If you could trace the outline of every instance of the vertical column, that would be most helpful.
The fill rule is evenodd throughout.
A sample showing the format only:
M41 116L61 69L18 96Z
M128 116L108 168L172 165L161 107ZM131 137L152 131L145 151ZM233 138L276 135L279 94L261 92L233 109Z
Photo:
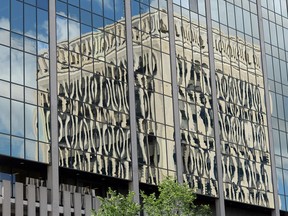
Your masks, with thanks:
M91 216L92 208L91 199L91 195L87 195L87 193L84 197L85 202L84 205L85 203L84 207L85 211L85 216Z
M74 202L74 215L83 215L81 214L81 210L82 206L81 208L82 202L81 204L82 199L81 198L81 194L79 193L75 193L73 194Z
M216 147L216 160L217 164L218 186L218 194L219 196L217 200L216 198L216 215L219 216L225 216L225 204L224 199L223 180L222 159L221 150L220 133L218 116L217 101L217 94L215 78L216 78L215 69L214 55L213 46L212 22L211 13L211 7L210 0L205 0L206 9L206 13L207 21L206 19L207 27L208 43L209 57L210 67L211 77L212 99L213 108L214 128L214 132Z
M27 186L26 190L27 188L28 209L28 215L31 216L36 216L36 198L35 189L35 185L27 185Z
M271 115L270 100L268 86L268 77L265 58L265 52L264 35L263 22L262 18L261 1L257 0L257 4L258 20L260 39L261 57L262 68L264 81L264 83L265 103L266 107L267 117L269 143L271 162L272 177L273 191L274 203L275 207L271 214L274 216L280 216L279 203L277 184L276 168L275 161L275 157L273 141L272 134L272 123L271 119L272 119Z
M179 183L183 183L183 170L182 157L181 144L180 127L179 112L178 91L177 79L176 58L175 33L174 23L173 12L173 0L169 0L167 1L168 5L168 18L169 40L169 46L171 67L171 71L172 77L171 75L172 85L172 98L173 102L174 120L174 128L176 159L177 169L177 178Z
M47 195L47 188L45 187L40 187L40 216L47 216L48 209L47 206L48 208Z
M15 197L16 201L15 199L15 215L18 216L24 215L23 214L23 184L21 183L16 182L15 185L16 192Z
M2 210L2 214L3 216L6 215L11 215L11 182L6 180L3 180L2 193L3 199ZM1 186L0 188L1 190Z
M50 215L55 216L59 216L59 168L58 163L59 165L58 152L58 122L57 99L57 52L56 48L57 44L56 37L56 0L50 0L49 3L49 53L50 63L49 67L50 71L50 106L51 112L50 116L51 126L50 124L51 138L50 157L51 159L47 174L48 178L48 186L51 191L51 200L52 212L50 212Z
M63 212L64 216L70 216L71 214L71 202L70 204L71 198L71 193L68 191L63 191Z
M135 195L133 200L137 203L140 203L139 196L139 185L138 166L138 162L137 139L137 133L136 116L135 93L134 79L133 56L132 32L132 28L131 7L131 1L129 0L125 0L125 9L126 31L126 41L127 63L128 76L129 96L129 108L130 120L131 136L132 170L132 181L130 185L130 190L134 191Z

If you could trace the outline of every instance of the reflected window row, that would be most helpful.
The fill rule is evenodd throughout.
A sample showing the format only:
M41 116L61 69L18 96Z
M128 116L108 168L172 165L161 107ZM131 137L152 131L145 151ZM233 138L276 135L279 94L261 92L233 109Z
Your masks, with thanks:
M189 145L194 148L199 149L197 148L207 151L207 150L211 151L215 151L215 138L210 136L211 137L202 134L198 134L192 131L185 130L181 129L181 141L182 145Z
M286 132L278 131L280 130L273 129L273 136L274 150L276 155L279 155L284 156L288 155L288 138ZM282 167L285 168L285 166Z
M172 178L176 178L176 172L171 170L164 169L153 167L146 165L140 165L139 168L139 176L140 182L148 184L157 185L167 178L167 176L171 177Z
M222 155L223 179L224 182L233 183L241 187L247 187L268 192L272 192L272 187L271 180L272 182L271 173L271 167L266 165L271 163L267 158L266 161L261 161L261 163L249 160L248 158L242 158L226 155ZM259 178L256 177L259 176Z
M130 152L130 132L129 125L125 123L121 125L121 123L114 125L86 119L78 116L68 115L64 115L59 113L59 118L58 122L59 126L59 145L68 148L94 153L102 154L108 156L112 156L116 158L126 159L131 157Z
M180 9L182 12L182 16L187 16L188 13L194 13L197 17L197 15L201 16L206 16L206 13L205 8L206 10L205 4L205 0L173 0L173 8L174 12L181 14L180 13Z
M168 125L162 124L158 122L147 119L139 118L137 118L137 131L144 134L142 135L150 137L153 140L159 138L164 138L168 140L175 140L174 133L174 127Z
M74 20L75 19L79 20L79 18L83 19L84 22L90 22L89 19L90 14L95 14L103 16L108 19L110 19L110 23L117 21L121 19L125 16L124 11L124 1L113 0L109 1L108 2L104 0L97 1L93 1L71 0L57 0L56 3L56 8L57 12L67 16L71 16Z
M287 6L287 2L282 0L268 1L270 0L262 0L260 1L261 3L262 8L263 6L262 10L264 10L264 8L266 8L276 14L278 14L284 17L287 17L287 9L286 11Z
M20 34L37 40L42 41L48 43L48 12L45 8L48 1L46 0L40 1L43 3L38 3L39 8L26 3L21 1L13 0L3 0L1 3L0 16L1 20L0 27L11 31L12 32ZM43 6L45 9L43 10Z
M80 37L80 34L83 35L91 33L93 29L93 31L96 38L97 35L106 35L106 38L120 38L117 40L124 40L125 38L125 29L124 20L120 20L122 21L117 23L108 21L102 17L101 16L93 15L89 23L85 22L85 23L76 20L69 16L68 17L64 17L62 13L58 13L57 16L56 23L58 28L59 28L57 32L57 37L58 42L64 41L69 39L70 42L73 42L73 39L76 39ZM64 30L68 31L67 26L69 29L69 36Z
M70 112L76 114L80 111L73 112L75 108L83 108L83 112L90 112L90 116L96 111L95 108L102 108L113 111L128 114L129 110L128 95L128 84L106 78L101 76L94 76L89 78L83 79L77 80L79 79L70 80L70 83L62 79L69 78L58 73L58 77L60 77L62 81L58 80L59 109L63 110L63 112Z
M36 140L25 139L22 137L16 136L12 136L0 133L1 146L0 149L2 155L4 155L23 159L40 162L43 163L49 163L50 161L49 153L50 151L50 147L49 143L40 142L34 141Z
M128 81L128 75L126 67L126 59L120 59L113 64L113 62L107 62L96 59L92 60L92 59L87 60L87 64L75 65L75 61L70 58L71 62L57 63L59 82L64 83L61 85L66 85L69 81L72 86L74 81L75 83L77 79L73 78L76 77L81 78L82 82L89 82L91 83L96 82L96 88L98 83L102 81L105 83L106 81L115 83L119 83L125 86ZM80 58L79 54L76 55ZM59 56L59 60L63 60L60 58ZM64 79L65 76L67 80ZM64 88L69 88L68 86ZM69 89L66 90L69 91ZM87 57L82 57L85 58Z
M50 142L50 134L47 132L50 126L48 121L47 123L47 119L50 115L48 109L48 108L39 107L21 102L12 100L6 98L0 97L0 106L1 110L0 117L0 132L31 139L35 140L39 140L43 142Z
M185 107L196 105L197 105L204 108L208 108L208 109L212 107L212 100L211 95L204 94L203 92L199 92L196 88L193 92L193 87L191 87L191 90L186 90L185 87L179 87L179 93L178 97L179 101L179 107L182 107L179 109L185 109ZM192 84L190 82L190 84L188 86ZM184 86L183 84L182 86Z
M129 121L130 119L128 114L119 113L119 112L99 107L94 107L93 109L89 106L79 106L75 105L73 111L73 108L70 109L71 111L66 110L66 113L60 113L61 111L59 107L59 118L60 116L62 120L63 118L63 123L68 124L67 120L68 121L69 121L74 118L81 122L82 121L89 122L89 125L93 128L95 123L96 124L100 124L105 123L111 126L116 126L125 129L129 128ZM75 112L75 109L80 110L79 113ZM64 127L69 127L66 125L61 125Z
M72 169L89 172L97 174L109 176L117 178L126 179L131 180L131 164L130 160L124 160L107 156L103 156L102 154L91 153L75 150L71 150L67 148L59 147L59 166Z
M195 190L195 193L208 196L217 197L218 190L218 181L210 177L211 178L207 178L199 177L199 176L188 173L184 173L183 176L184 182L186 182L189 186Z
M235 184L224 183L224 197L227 199L234 200L237 198L239 202L246 203L248 203L254 205L272 208L274 207L273 202L270 201L273 200L273 194L272 192L268 192L260 191L256 189L251 189L244 187L235 186Z
M181 107L179 107L180 115L180 127L181 129L185 129L198 134L203 134L209 136L214 136L214 131L213 114L212 109L205 109L205 107L195 106L189 106L187 103L187 109L181 109Z
M10 46L16 50L22 51L26 51L24 52L36 55L43 55L48 48L48 43L33 39L33 38L21 35L21 34L10 32L9 30L1 29L0 27L0 31L1 39L0 44L8 46Z
M8 81L20 85L35 89L38 89L44 91L49 91L49 85L42 86L40 80L42 75L49 76L48 66L45 71L41 71L41 65L43 61L48 63L48 59L36 56L25 52L0 45L0 51L2 54L0 58L0 67L3 69L0 75L0 79ZM19 89L19 86L14 85L15 89ZM23 94L23 92L19 92L19 94ZM13 63L17 62L17 64ZM37 98L37 94L35 97Z
M98 73L101 75L105 75L106 72L108 77L110 73L119 73L120 77L126 76L126 67L127 63L126 56L126 45L124 39L118 40L112 37L108 38L103 34L95 34L91 32L81 39L77 39L70 43L66 41L59 43L58 44L57 54L58 58L57 59L60 64L58 64L58 72L66 72L69 68L72 72L80 68L81 68L92 73Z
M183 172L186 176L193 175L198 178L201 179L210 179L214 182L217 182L217 174L216 169L217 171L216 158L216 153L212 151L210 151L196 147L189 145L182 145L183 157L183 166L184 170ZM202 194L206 194L206 192L202 190ZM214 196L217 194L213 194Z
M163 169L167 169L171 170L176 171L176 163L175 142L171 140L164 139L151 135L147 135L140 133L139 132L137 137L138 139L138 163L143 165L147 165L153 167L158 167Z
M241 5L241 1L235 1L235 4L228 1L221 0L215 1L211 1L211 11L213 20L220 24L220 23L241 32L259 39L258 21L257 16L257 8L256 3L247 0L243 0L243 4ZM237 5L238 2L240 5Z
M170 117L173 116L173 106L172 97L167 96L151 91L147 91L143 89L139 88L138 87L135 91L136 109L136 116L144 120L151 120L160 123L172 126L174 125L173 118Z
M280 153L275 153L276 155L275 154L276 167L279 168L283 169L288 170L288 162L287 153L283 155L277 155ZM286 148L287 150L287 146L285 146Z
M271 98L271 111L272 117L278 118L278 120L281 120L288 121L288 112L285 108L288 103L288 97L276 93L276 95L274 92L270 92Z
M224 155L230 157L230 156L245 159L254 162L266 164L270 165L271 163L270 154L267 148L264 146L254 142L254 143L245 144L241 143L230 142L230 140L221 140L221 149L222 155Z
M288 30L287 26L285 29L282 25L279 25L279 23L275 23L270 20L268 21L267 19L263 19L264 34L264 38L265 42L278 48L275 49L287 50L288 46L288 42L287 37L283 36L287 34ZM278 53L277 56L279 55Z
M165 40L168 41L169 39L168 18L167 14L167 10L162 7L161 5L159 9L144 10L146 9L137 8L137 6L133 8L133 2L131 2L132 10L132 16L135 16L132 21L132 37L134 42L137 42L139 40L140 44L143 40L151 38L151 34L154 37L161 38L161 40ZM167 4L166 0L164 4ZM139 9L139 11L133 11L136 10Z
M1 97L9 99L13 99L15 101L21 102L25 102L25 104L35 105L36 106L42 107L46 109L49 109L50 105L48 102L48 97L47 92L45 92L31 88L13 83L8 81L0 80L1 91L0 94ZM47 98L44 100L40 100L40 98Z

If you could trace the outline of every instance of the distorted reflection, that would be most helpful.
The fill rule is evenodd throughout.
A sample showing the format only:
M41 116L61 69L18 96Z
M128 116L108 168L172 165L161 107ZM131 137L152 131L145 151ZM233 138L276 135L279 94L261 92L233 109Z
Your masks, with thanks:
M181 2L180 5L176 0L174 7L176 11L174 14L175 29L176 33L175 38L177 59L176 70L177 68L178 93L180 117L180 123L183 165L184 171L183 175L184 181L188 183L191 187L195 189L197 193L212 196L218 196L218 190L217 169L216 160L212 101L211 83L208 53L207 34L207 30L205 24L205 11L201 8L205 8L204 1L194 2Z
M244 41L238 37L226 35L225 31L213 30L214 53L216 74L216 80L211 80L206 25L200 21L203 17L197 21L188 19L187 13L180 14L176 13L173 16L175 25L176 62L182 155L183 173L184 180L199 193L211 196L218 196L219 192L218 186L212 99L211 82L216 82L218 104L217 108L219 121L225 198L231 200L273 208L273 203L269 145L267 137L267 128L263 78L260 59L260 50L258 46ZM113 22L100 16L96 18L108 24L103 27L98 23L92 28L88 19L79 17L79 13L70 5L64 15L61 8L57 15L57 49L59 152L60 166L131 180L131 145L130 136L126 44L124 19ZM174 114L172 100L172 93L168 20L166 7L153 6L133 0L139 10L133 11L132 28L137 129L137 139L140 182L157 184L167 176L176 176L176 163L174 133ZM39 60L38 84L40 89L48 89L49 84L47 75L48 65L44 55ZM45 108L40 115L46 120L42 124L43 130L47 130L47 139L50 140L49 123L50 112ZM43 107L49 107L49 95L43 92L39 97ZM168 3L165 0L160 2L164 5ZM193 18L199 15L190 13ZM112 16L108 10L106 16Z
M261 54L259 45L253 44L249 36L253 33L249 29L249 25L245 22L245 34L247 34L246 41L242 40L242 32L236 37L234 29L229 29L230 36L216 29L213 29L213 38L216 78L216 82L218 105L218 113L222 154L223 181L224 187L224 194L226 199L272 208L274 207L272 181L271 164L268 136L266 108L264 94L264 81L260 58ZM237 30L244 32L242 20L239 16L248 12L236 6L236 22ZM231 19L235 19L235 17L230 17Z
M166 1L159 2L159 5L154 3L150 5L143 3L133 1L133 9L136 14L132 20L132 30L134 66L135 89L136 111L138 138L138 156L140 181L146 183L153 184L157 184L168 176L175 176L176 170L176 158L175 151L173 110L172 97L171 71L170 66L168 24L167 11L165 9ZM137 12L135 8L140 8Z
M99 8L104 8L96 2L92 9L81 3L81 16L79 16L79 9L70 4L59 2L57 6L57 53L58 105L59 151L59 166L126 179L131 179L131 154L130 137L127 70L125 30L125 20L121 19L103 27L96 23L104 23L104 17L96 16ZM39 64L38 85L43 89L48 88L49 84L47 74L48 66L46 58L38 59ZM44 94L40 96L43 105L49 104L49 95ZM104 13L111 19L115 9L114 7ZM50 114L49 110L44 110L44 119L49 119ZM93 22L94 29L92 31L92 13L93 9L93 19L97 17L99 22ZM50 125L47 121L47 126L43 125L44 130Z

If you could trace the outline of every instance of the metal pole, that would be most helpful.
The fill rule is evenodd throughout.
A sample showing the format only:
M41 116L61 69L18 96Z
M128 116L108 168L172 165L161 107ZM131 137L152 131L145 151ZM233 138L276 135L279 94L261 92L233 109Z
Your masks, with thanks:
M176 169L177 179L179 183L183 183L183 174L182 153L181 143L180 126L179 112L178 91L177 77L176 60L176 56L175 35L174 23L173 12L173 2L172 0L168 0L167 2L168 14L168 18L169 40L169 47L171 72L172 88L172 94L174 118L174 129L175 141L176 161L177 167Z
M49 3L49 57L50 87L50 109L51 116L50 114L51 122L50 128L51 134L51 145L50 149L51 159L50 164L48 167L48 173L47 178L48 186L51 191L51 200L52 210L50 213L51 216L59 216L59 174L58 141L58 112L57 103L58 105L57 98L57 51L56 46L57 48L56 31L56 0L50 0Z
M127 65L128 75L129 97L129 106L130 122L131 136L132 170L132 181L130 185L130 190L134 191L135 195L133 200L137 203L140 203L139 194L139 185L138 166L138 162L137 139L137 131L136 116L135 93L135 88L133 61L133 55L132 32L132 28L131 5L131 1L129 0L125 0L125 8L126 30L126 39Z

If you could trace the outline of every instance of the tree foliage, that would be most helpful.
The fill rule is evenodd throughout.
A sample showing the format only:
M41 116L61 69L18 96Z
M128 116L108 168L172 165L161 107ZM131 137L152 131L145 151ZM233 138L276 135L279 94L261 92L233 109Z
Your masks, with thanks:
M175 180L169 179L165 179L159 186L159 197L157 198L154 193L148 196L142 192L143 202L143 208L146 213L150 216L179 216L177 215L186 216L210 216L211 214L210 207L207 205L202 205L198 206L193 203L196 198L196 196L191 188L186 184L178 184Z
M97 197L100 199L101 205L98 211L96 213L95 211L91 214L94 216L137 216L141 208L141 206L133 201L134 194L133 192L129 192L127 196L121 194L117 194L117 192L112 190L113 189L109 189L107 198L105 198Z
M212 216L209 205L202 205L198 206L193 203L196 198L196 196L192 189L186 184L179 184L174 180L168 178L162 182L159 186L159 195L160 196L156 197L155 193L149 195L145 195L144 192L140 192L143 199L143 209L148 216L179 216L177 215L186 216ZM103 198L99 197L101 204L100 208L97 212L93 212L93 216L134 216L138 215L141 209L140 205L133 202L134 192L129 192L127 196L121 194L117 194L114 190L109 189L108 194L108 198Z

